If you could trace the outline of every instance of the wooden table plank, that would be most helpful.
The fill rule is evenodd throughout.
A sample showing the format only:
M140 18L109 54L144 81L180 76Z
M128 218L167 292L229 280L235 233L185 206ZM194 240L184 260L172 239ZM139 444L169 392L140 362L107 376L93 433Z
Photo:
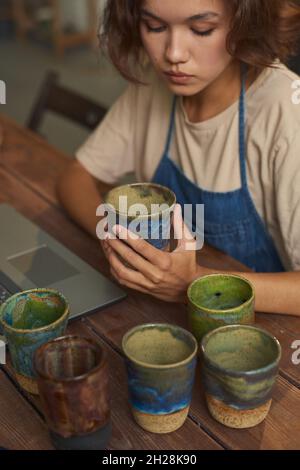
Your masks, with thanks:
M57 149L54 150L44 139L27 129L19 125L6 116L0 114L0 125L3 131L3 142L0 146L0 163L25 183L27 182L30 187L38 192L45 198L54 204L58 204L55 188L58 176L62 173L71 159Z
M281 344L282 348L282 357L280 365L281 374L288 380L300 389L300 365L297 365L292 362L292 356L295 351L292 347L293 342L296 340L300 340L300 317L291 317L284 315L259 314L257 317L257 325L265 329L277 337ZM299 413L299 421L300 419L300 411Z
M199 394L199 399L194 401L191 414L196 421L201 420L201 424L223 443L225 442L230 449L257 450L298 450L300 447L300 431L299 408L299 389L295 387L281 377L277 381L271 409L265 421L261 424L251 429L241 430L237 430L226 428L211 418L205 404L203 388L201 382L200 376L198 373L195 389Z
M13 450L28 450L33 449L40 450L53 449L49 441L47 429L43 421L38 414L33 411L31 407L21 395L2 371L0 371L0 394L1 398L0 421L0 446Z

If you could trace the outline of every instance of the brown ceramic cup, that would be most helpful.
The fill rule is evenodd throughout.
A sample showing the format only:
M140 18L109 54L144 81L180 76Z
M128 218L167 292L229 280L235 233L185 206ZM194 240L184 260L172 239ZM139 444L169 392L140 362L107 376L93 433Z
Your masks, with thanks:
M106 448L111 434L110 415L108 366L105 352L97 342L92 339L76 336L65 336L45 344L36 351L34 358L34 365L36 373L39 392L46 420L49 428L51 440L55 448L62 450L101 450Z

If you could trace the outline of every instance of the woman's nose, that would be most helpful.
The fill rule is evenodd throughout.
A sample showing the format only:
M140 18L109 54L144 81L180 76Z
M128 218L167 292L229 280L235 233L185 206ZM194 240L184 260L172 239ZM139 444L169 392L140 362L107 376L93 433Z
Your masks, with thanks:
M188 61L189 57L189 52L187 46L186 46L181 34L177 33L170 33L166 47L165 52L165 56L168 62L173 64L180 63L184 63Z

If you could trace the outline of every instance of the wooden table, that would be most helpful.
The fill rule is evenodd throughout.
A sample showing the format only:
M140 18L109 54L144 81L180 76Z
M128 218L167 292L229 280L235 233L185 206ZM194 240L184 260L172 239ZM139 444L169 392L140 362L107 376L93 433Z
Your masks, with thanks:
M229 429L214 421L207 411L203 396L203 391L198 370L189 417L181 429L169 435L156 435L144 432L136 425L131 416L128 403L126 376L121 350L121 338L128 329L142 323L153 322L170 322L186 327L186 309L185 305L165 303L129 290L128 299L80 320L72 321L68 328L69 333L78 333L96 338L106 349L109 357L112 401L112 416L113 434L109 449L127 450L132 449L162 450L247 449L300 449L300 367L293 364L291 359L293 351L290 346L296 339L300 339L300 318L266 314L257 314L257 324L275 335L281 341L283 352L280 373L271 410L265 422L251 430L235 430ZM55 192L56 181L68 163L67 157L47 144L44 140L19 126L4 116L0 116L0 124L4 136L0 153L0 202L8 203L49 233L95 268L109 277L109 269L97 242L93 240L69 219L58 203ZM10 366L0 369L0 445L12 449L52 449L44 421L39 399L24 392L16 385ZM212 267L226 269L244 269L241 265L230 258L210 248L205 248L201 254L202 263Z

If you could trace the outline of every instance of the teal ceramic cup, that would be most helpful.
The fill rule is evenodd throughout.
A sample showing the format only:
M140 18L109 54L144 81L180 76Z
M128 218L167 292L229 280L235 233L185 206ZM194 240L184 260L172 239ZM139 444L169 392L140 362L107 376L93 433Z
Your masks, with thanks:
M191 402L198 348L196 339L187 331L174 325L162 324L145 324L137 327L129 331L123 338L122 345L125 356L128 376L129 394L130 402L134 419L143 429L153 433L170 433L181 427L186 420Z
M67 324L69 313L69 306L67 301L61 293L51 289L33 289L31 290L18 293L9 298L0 308L0 321L9 349L10 355L16 378L20 385L28 392L34 394L38 394L38 389L36 379L36 375L33 366L33 359L35 351L43 344L58 337L63 335Z
M259 424L266 418L271 406L273 388L277 378L281 353L281 346L277 339L264 330L252 326L242 325L232 325L216 329L207 334L201 342L201 351L203 358L202 370L207 406L212 416L219 422L228 427L241 429L253 427Z
M144 239L157 249L164 250L168 250L170 243L170 237L172 217L176 202L176 196L171 190L163 186L152 183L134 183L115 188L108 192L105 198L105 204L107 209L109 232L116 223L127 228L133 233Z
M225 274L213 274L196 279L189 287L187 292L188 300L188 320L190 329L199 343L205 334L214 329L229 324L253 324L255 321L255 296L254 289L249 281L237 275Z

